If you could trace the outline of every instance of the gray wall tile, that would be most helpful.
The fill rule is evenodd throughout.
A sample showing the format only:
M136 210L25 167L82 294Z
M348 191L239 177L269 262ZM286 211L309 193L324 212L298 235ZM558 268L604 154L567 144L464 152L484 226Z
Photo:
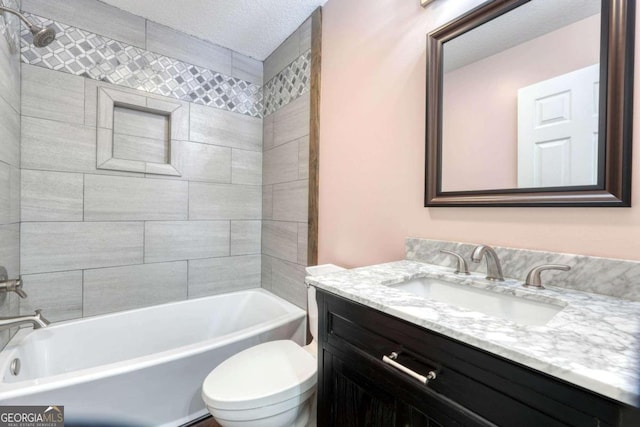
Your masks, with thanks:
M21 203L21 215L22 221L83 221L83 174L27 170L22 170L21 186L22 190Z
M10 302L9 293L2 293L0 296L0 316L6 317L11 316L17 314L11 312L11 306ZM0 331L0 348L4 348L10 340L12 336L11 334L11 330Z
M189 219L196 220L245 219L261 219L261 186L255 186L220 184L212 184L191 182L189 185Z
M84 316L89 316L143 307L187 299L187 261L167 263L135 265L122 267L88 270L84 271Z
M169 141L162 139L156 139L141 137L119 134L113 134L113 158L165 164L169 156Z
M22 0L22 10L53 19L62 23L80 28L143 48L145 47L145 19L127 12L97 0L66 0L62 1L40 0Z
M96 221L157 220L187 220L188 183L180 181L93 175L85 175L85 184L84 217L86 221Z
M268 221L266 220L262 222L262 252L267 255L293 262L297 262L298 254L298 228L297 223L277 221Z
M269 150L274 147L274 120L275 114L271 114L263 117L263 151Z
M0 97L0 160L12 165L20 167L20 116L4 99Z
M247 256L238 256L208 259L189 261L189 298L194 298L252 288L260 287L261 279L261 255L249 255Z
M271 268L272 276L271 291L277 295L295 304L304 309L307 309L307 295L306 286L304 282L305 274L305 267L303 266L288 262L275 258L271 258Z
M285 40L264 62L264 83L266 83L293 61L300 55L299 46L300 48L300 32L297 30Z
M264 174L264 184L271 184L294 181L299 177L299 149L297 141L292 141L267 151L263 152L264 160L263 164Z
M232 54L231 50L227 49L184 33L154 22L148 20L147 25L147 49L154 52L197 65L228 75L232 75Z
M9 316L11 317L19 315L19 297L14 293L3 293L0 297L0 316ZM12 328L0 332L0 347L4 347L15 334L19 328Z
M298 172L298 179L309 179L309 136L306 136L298 140L299 155L298 156L299 165Z
M89 172L95 170L96 164L96 129L80 125L26 117L22 117L21 156L22 168L60 171L81 172Z
M308 243L308 224L304 223L298 223L298 240L297 263L305 266L307 265Z
M0 225L0 265L6 267L9 278L14 278L20 275L20 224L12 224L8 225Z
M298 30L300 34L300 38L299 53L301 54L312 48L311 47L312 35L312 19L310 16L299 28Z
M21 229L21 261L23 274L72 270L136 264L142 263L143 251L143 223L129 222L107 223L77 222L37 223L23 223Z
M44 317L51 322L55 322L78 318L82 318L83 280L83 274L81 270L65 272L23 275L24 288L28 295L28 299L20 300L20 315L33 314L36 309L42 309Z
M231 243L230 254L234 255L260 254L261 250L261 221L231 221Z
M232 151L232 184L262 185L262 153L260 152L234 149Z
M263 83L263 62L232 51L232 76L255 84L262 85Z
M288 183L274 185L273 196L273 219L276 220L286 221L307 222L308 218L308 180L301 180Z
M0 44L0 98L3 98L16 112L20 112L20 65L19 45L17 52L13 52L6 40L3 32ZM18 23L14 25L22 25Z
M309 95L305 94L263 119L263 185L263 193L262 286L267 289L301 307L306 309L306 287L304 283L304 267L307 263L307 218L309 162L309 150L310 100ZM264 62L264 81L267 82L311 47L311 20L309 19L293 34Z
M21 106L20 97L21 86L20 81L20 56L19 49L11 49L4 30L8 30L4 27L0 39L0 160L2 167L0 190L0 203L7 203L1 210L1 223L11 222L11 225L0 225L0 264L7 268L10 279L16 277L19 273L19 252L20 248L19 231L19 200L15 200L19 193L19 169L20 119L19 114ZM19 314L19 299L15 293L4 293L0 298L0 316L15 316ZM4 347L11 337L17 332L17 327L0 332L0 349ZM12 29L17 29L22 25L17 19L13 19Z
M229 221L173 221L171 222L146 222L145 227L145 262L149 263L176 260L184 260L225 256L230 254L230 226Z
M222 147L200 143L195 143L183 141L175 141L178 155L176 161L177 168L182 174L182 179L194 181L204 181L222 183L230 183L232 172L232 149L227 147Z
M190 140L192 141L249 150L258 151L262 151L262 120L254 117L196 104L192 104L190 116Z
M262 206L263 218L268 220L273 219L273 185L264 185L263 188Z
M147 107L154 110L165 112L171 111L170 118L170 138L180 140L188 140L189 126L190 103L171 98L147 93L145 94Z
M301 138L309 134L310 118L310 98L308 92L283 107L274 114L274 145L277 146L290 141Z
M133 109L124 107L120 107L116 105L113 110L113 129L115 134L120 134L157 139L165 141L169 139L169 117L167 116Z
M272 285L271 275L272 275L271 261L273 258L269 256L262 254L261 259L261 287L267 290L271 291Z
M10 177L10 217L9 219L10 223L15 223L20 222L21 186L21 172L19 168L11 166Z
M0 161L0 224L7 224L11 222L11 166Z
M16 223L20 221L20 202L19 198L20 192L20 173L19 169L0 161L0 224Z
M22 116L42 118L70 123L80 124L84 123L84 78L61 72L49 70L34 66L23 64L22 69Z

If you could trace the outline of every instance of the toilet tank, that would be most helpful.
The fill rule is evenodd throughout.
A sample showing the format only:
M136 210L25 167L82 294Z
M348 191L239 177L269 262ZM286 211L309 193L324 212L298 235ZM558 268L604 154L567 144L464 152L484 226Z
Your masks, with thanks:
M308 314L309 328L313 338L312 345L317 338L318 330L318 309L316 299L316 289L312 286L308 286ZM306 272L308 276L317 276L346 270L345 268L332 264L325 264L321 265L306 267Z

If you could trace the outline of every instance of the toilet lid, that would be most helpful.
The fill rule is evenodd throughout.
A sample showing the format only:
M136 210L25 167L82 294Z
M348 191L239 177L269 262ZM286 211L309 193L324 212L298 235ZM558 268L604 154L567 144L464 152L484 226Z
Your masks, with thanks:
M245 350L229 358L215 368L206 378L203 384L203 398L208 406L219 409L239 410L244 409L252 409L276 404L303 394L316 385L317 360L294 342L289 340L283 340L264 343Z

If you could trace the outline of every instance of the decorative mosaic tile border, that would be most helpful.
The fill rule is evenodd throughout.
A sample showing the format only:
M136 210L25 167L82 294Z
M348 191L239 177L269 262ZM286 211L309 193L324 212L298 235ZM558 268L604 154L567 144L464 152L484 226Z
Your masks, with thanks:
M308 50L299 57L264 85L263 89L264 95L264 114L265 116L273 113L305 93L309 92L310 88L311 58L311 50Z
M54 28L57 33L56 41L44 48L35 48L32 43L32 36L28 29L23 27L21 34L21 58L24 63L86 77L152 93L176 98L181 100L214 107L255 117L263 117L263 92L261 86L204 68L151 52L134 46L32 14L26 15L39 25Z
M256 117L260 117L273 113L310 90L311 50L307 51L290 64L262 87L258 85L201 67L161 55L115 40L33 14L25 14L40 26L52 26L57 31L57 38L52 44L44 48L35 48L32 43L32 35L26 27L22 27L20 37L23 42L20 50L23 63L82 76L123 86ZM18 37L16 31L18 25L0 26L0 30L17 46ZM11 7L17 7L17 0L0 0ZM9 22L14 20L14 16L8 16Z

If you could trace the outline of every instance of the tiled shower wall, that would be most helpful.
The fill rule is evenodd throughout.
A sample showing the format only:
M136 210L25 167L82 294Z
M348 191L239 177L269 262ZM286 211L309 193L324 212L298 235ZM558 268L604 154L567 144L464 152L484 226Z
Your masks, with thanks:
M7 14L0 14L0 265L6 267L9 278L16 278L20 271L19 249L20 245L19 235L20 207L19 195L20 187L20 74L19 51L19 21L15 16ZM16 293L3 294L0 297L0 316L17 315L19 304ZM0 348L4 347L9 338L9 331L3 331L0 335ZM18 8L18 3L14 0L0 0L0 4L7 7Z
M22 209L21 250L22 272L28 297L19 307L24 314L41 307L46 317L55 321L110 312L246 288L261 286L262 150L261 96L250 98L262 84L262 63L140 18L94 0L24 0L23 10L53 22L69 37L62 38L63 54L23 48L22 87ZM134 90L141 95L153 94L182 100L189 115L188 133L179 143L183 176L175 177L96 169L96 94L98 86Z
M309 91L311 32L311 19L309 19L268 57L264 64L265 90L265 112L263 134L263 199L262 246L262 287L306 309L306 290L304 279L307 262L309 161L310 100Z

